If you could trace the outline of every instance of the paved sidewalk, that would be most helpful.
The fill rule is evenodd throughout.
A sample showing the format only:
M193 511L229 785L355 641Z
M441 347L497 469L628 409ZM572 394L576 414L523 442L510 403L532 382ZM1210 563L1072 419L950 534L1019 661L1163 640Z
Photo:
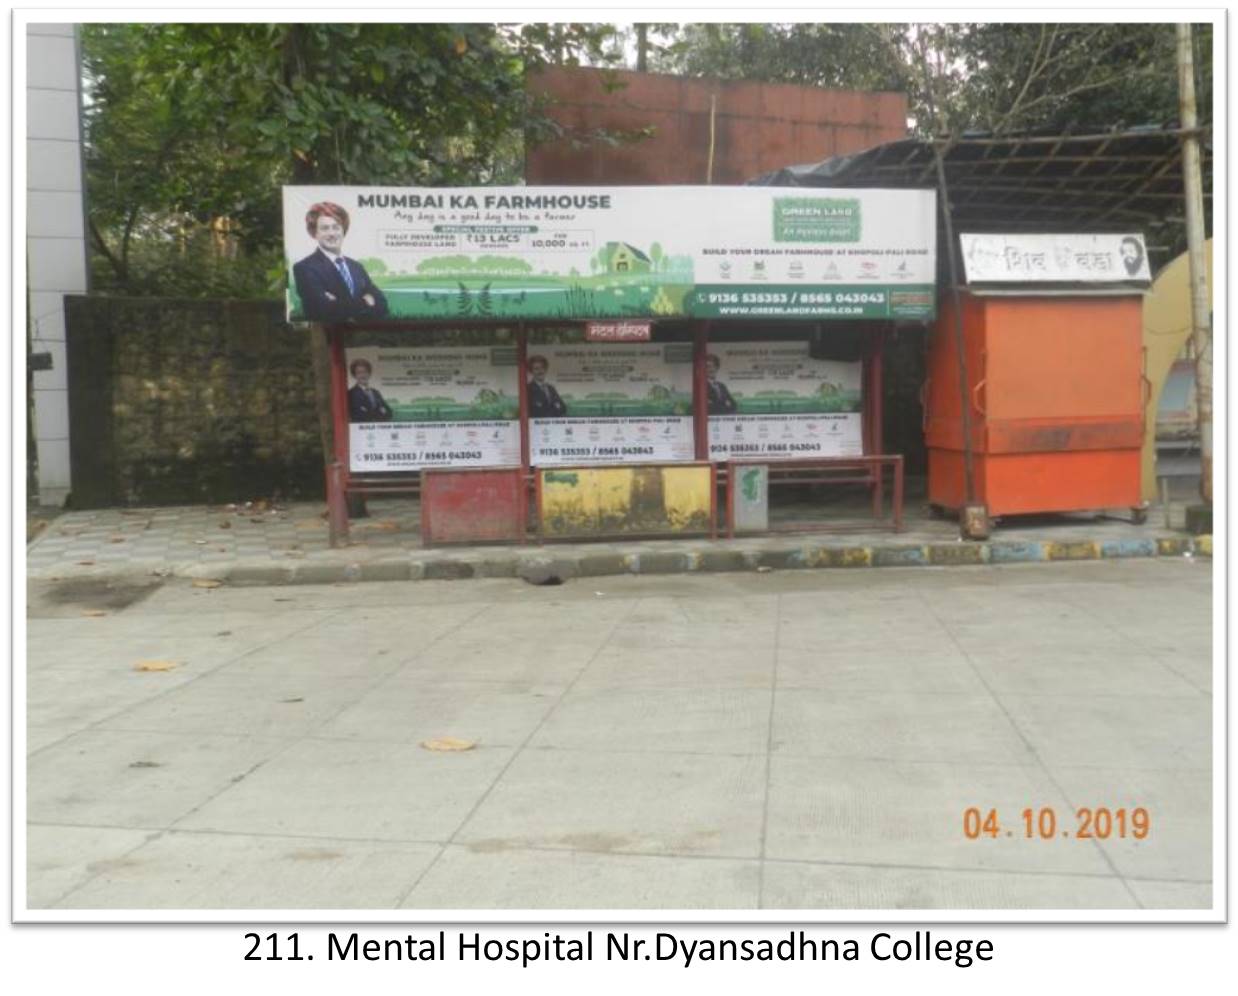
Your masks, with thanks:
M956 522L935 520L909 504L906 531L895 534L863 517L841 518L833 531L808 534L770 534L733 540L698 539L503 546L423 547L419 532L419 505L410 499L370 500L370 518L353 521L349 547L330 550L323 504L114 509L65 513L27 547L27 577L40 580L119 579L150 575L211 578L237 584L327 583L362 580L382 581L554 575L568 577L753 570L757 568L915 566L1211 554L1211 537L1191 538L1178 529L1165 528L1162 510L1153 508L1145 525L1092 516L1023 517L999 525L986 543L960 542ZM1174 525L1182 526L1182 507L1173 509Z
M1205 909L1212 903L1211 562L1161 558L979 567L968 570L810 571L600 579L542 588L511 581L209 589L170 579L101 604L34 582L28 622L28 903L43 910L152 909L514 909ZM1150 835L1079 839L1078 807L1149 811ZM997 809L1003 833L968 840L962 821L966 808ZM1026 838L1021 811L1053 807L1062 836ZM475 742L473 750L444 754L421 746L437 736ZM167 670L136 670L138 661L164 661Z

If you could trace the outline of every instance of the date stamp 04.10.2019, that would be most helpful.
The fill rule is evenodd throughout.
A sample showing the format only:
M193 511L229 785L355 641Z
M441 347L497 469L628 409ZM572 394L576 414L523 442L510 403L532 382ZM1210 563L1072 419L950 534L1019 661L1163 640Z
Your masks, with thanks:
M1056 808L1045 806L1036 808L1024 808L1013 825L1004 823L996 808L969 807L963 811L962 828L965 837L974 840L1010 837L1038 840L1131 838L1137 840L1145 840L1151 832L1151 817L1145 807L1128 808L1082 807L1075 810L1072 825L1069 819L1059 819Z

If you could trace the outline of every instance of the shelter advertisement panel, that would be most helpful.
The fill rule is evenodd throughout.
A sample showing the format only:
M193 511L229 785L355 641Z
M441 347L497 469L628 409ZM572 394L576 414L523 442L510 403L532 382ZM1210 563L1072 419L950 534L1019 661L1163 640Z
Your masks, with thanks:
M862 455L862 363L813 359L807 342L751 343L713 344L706 361L709 413L710 456L713 460L758 458L771 460Z
M599 344L530 346L527 360L526 385L530 423L530 461L536 466L558 466L580 463L640 463L693 460L694 453L692 414L692 346L687 343L663 344Z
M959 236L966 277L969 283L1000 282L1060 282L1075 283L1150 282L1151 276L1143 235L1137 234L964 234Z
M445 188L296 187L282 190L289 320L341 323L416 320L556 319L709 317L927 319L935 314L935 194L924 190L825 189L808 192L766 187L595 187Z
M519 387L515 347L449 347L393 348L365 347L345 350L350 379L348 395L350 455L350 469L355 472L419 470L428 467L489 467L520 464Z

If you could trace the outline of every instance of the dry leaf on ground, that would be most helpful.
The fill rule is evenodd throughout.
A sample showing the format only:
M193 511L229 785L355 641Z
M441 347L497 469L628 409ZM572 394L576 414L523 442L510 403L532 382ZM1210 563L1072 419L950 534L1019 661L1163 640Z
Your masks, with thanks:
M143 660L137 662L134 666L134 670L141 672L159 672L172 670L178 666L177 661L165 660Z
M421 742L420 746L428 750L439 752L454 752L471 750L476 747L477 742L453 737L438 737Z
M215 579L194 579L191 587L207 589L212 589L220 587L223 582Z
M109 615L105 610L95 609L87 609L82 612L82 616L87 617L103 617Z

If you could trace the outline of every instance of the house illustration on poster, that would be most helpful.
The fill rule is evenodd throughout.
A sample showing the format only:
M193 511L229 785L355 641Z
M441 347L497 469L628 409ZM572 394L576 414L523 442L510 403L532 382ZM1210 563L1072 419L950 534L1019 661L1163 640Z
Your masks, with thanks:
M621 242L608 242L603 249L603 255L606 271L614 273L646 273L651 271L652 266L650 258L642 251L629 244Z

